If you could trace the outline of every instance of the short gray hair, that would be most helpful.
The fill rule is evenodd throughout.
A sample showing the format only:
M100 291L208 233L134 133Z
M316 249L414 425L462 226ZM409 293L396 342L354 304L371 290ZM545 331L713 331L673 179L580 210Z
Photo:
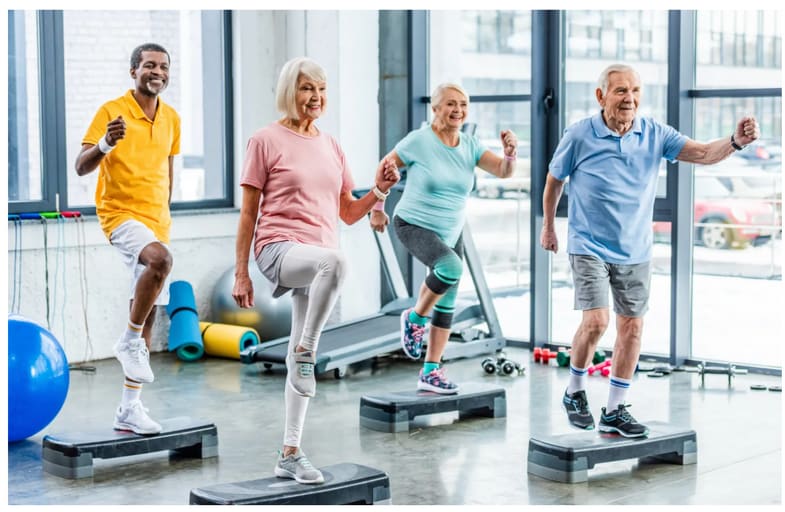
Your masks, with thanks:
M430 101L433 108L434 107L440 104L443 98L445 92L449 89L455 90L463 95L466 99L467 103L469 102L469 96L467 92L459 85L454 83L443 83L436 86L431 95Z
M297 89L297 83L301 74L312 80L319 82L327 82L326 74L323 68L311 59L306 57L298 57L292 59L285 63L280 73L277 85L276 94L276 107L279 112L291 119L299 119L299 115L295 103L295 97Z
M601 73L598 80L598 86L605 95L608 91L609 79L610 73L619 72L623 73L630 72L634 73L640 82L640 74L632 67L625 64L615 63L617 64L612 64L605 68Z

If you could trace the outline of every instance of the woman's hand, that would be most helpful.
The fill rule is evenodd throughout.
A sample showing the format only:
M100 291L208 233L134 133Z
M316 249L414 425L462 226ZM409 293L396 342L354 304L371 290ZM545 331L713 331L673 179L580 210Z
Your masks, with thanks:
M250 308L254 306L254 295L252 282L248 274L236 274L234 286L232 291L232 295L237 305L243 308Z
M382 233L385 231L385 227L389 224L389 218L385 212L381 210L372 210L370 219L370 223L373 230Z
M397 183L400 179L400 174L393 158L385 157L379 164L376 174L375 181L377 187L382 193L387 193L391 187Z
M504 155L510 157L517 155L517 148L518 142L517 137L513 131L509 130L505 130L500 133L500 138L502 143Z

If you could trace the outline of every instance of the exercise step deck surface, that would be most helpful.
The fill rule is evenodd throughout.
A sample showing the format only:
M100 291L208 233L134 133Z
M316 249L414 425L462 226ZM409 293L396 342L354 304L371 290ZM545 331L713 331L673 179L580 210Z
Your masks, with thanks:
M300 484L294 480L275 477L218 485L191 490L189 503L199 505L308 505L389 504L391 499L389 477L385 472L365 466L348 463L342 463L321 468L325 481L321 484Z
M176 417L160 421L163 431L155 435L140 435L132 432L114 430L110 426L92 431L46 435L43 439L43 449L42 458L44 471L53 475L65 478L75 479L93 476L93 459L106 459L136 455L168 450L173 450L183 455L199 458L207 458L217 456L218 452L217 430L214 424L206 421L184 417Z
M608 434L595 431L531 438L529 442L527 469L529 473L551 480L568 483L584 482L588 480L588 470L593 468L598 463L631 459L653 458L665 462L684 465L697 463L697 437L695 431L659 422L646 422L650 430L648 437L636 438L626 438L616 434Z
M360 404L360 425L370 429L385 432L395 432L408 431L410 423L415 417L457 411L460 419L472 416L480 416L497 418L506 416L506 399L505 390L501 387L478 383L467 383L460 386L458 393L449 395L417 390L387 393L376 395L362 396Z

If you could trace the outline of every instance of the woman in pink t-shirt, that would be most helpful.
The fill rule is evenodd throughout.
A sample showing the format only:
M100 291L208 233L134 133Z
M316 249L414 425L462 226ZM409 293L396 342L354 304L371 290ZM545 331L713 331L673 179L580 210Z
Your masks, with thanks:
M338 219L349 225L367 215L400 178L396 165L387 158L378 165L373 190L360 199L354 199L351 193L354 183L342 149L334 138L320 130L314 123L324 112L327 101L325 71L309 58L299 57L286 63L280 73L276 95L277 108L284 116L253 134L248 143L241 181L243 196L236 246L236 266L233 296L238 305L245 308L253 306L253 288L248 271L248 254L253 239L255 260L261 271L273 284L275 298L292 289L292 326L287 359L287 383L285 387L286 425L283 450L275 467L275 476L292 478L301 483L320 483L324 481L321 472L313 466L299 449L308 401L315 393L314 364L321 331L337 299L344 276L346 262L338 247Z

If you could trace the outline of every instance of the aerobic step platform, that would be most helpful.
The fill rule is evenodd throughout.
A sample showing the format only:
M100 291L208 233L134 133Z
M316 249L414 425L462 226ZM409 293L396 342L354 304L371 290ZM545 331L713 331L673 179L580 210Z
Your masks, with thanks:
M588 478L588 471L599 463L637 458L653 458L664 462L684 465L697 463L697 437L694 431L660 422L647 422L650 432L646 438L626 438L616 434L609 434L591 431L535 438L529 440L527 472L554 481L568 483L586 482Z
M44 471L53 475L65 478L75 479L93 476L93 459L107 459L167 450L173 450L183 455L199 458L215 457L218 453L217 429L212 423L185 417L177 417L160 421L163 431L155 435L140 435L126 431L116 431L109 427L93 431L46 435L43 440L43 451L42 458Z
M400 432L409 430L409 424L415 417L434 414L457 411L460 419L472 416L480 416L497 418L506 416L506 399L505 390L501 387L477 383L467 383L460 386L458 394L444 395L431 392L414 390L381 394L361 397L360 406L360 425L370 429L385 432Z
M189 503L199 505L337 505L360 504L371 505L390 504L391 499L389 477L382 471L365 466L348 463L342 463L321 468L325 481L321 484L301 484L291 479L272 477L195 489L191 490Z

